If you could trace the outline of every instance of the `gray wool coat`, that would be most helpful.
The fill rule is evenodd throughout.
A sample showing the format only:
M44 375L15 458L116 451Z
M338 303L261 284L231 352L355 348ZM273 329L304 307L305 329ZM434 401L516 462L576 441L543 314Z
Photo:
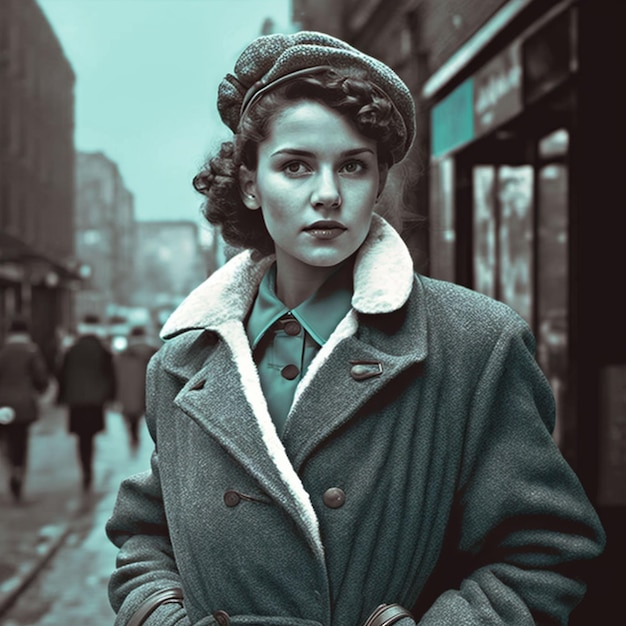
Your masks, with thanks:
M551 391L534 358L534 340L526 324L509 307L456 285L414 275L408 250L392 228L375 215L371 233L356 257L353 307L318 354L298 387L282 440L278 437L265 403L242 322L271 259L255 262L247 252L238 255L193 292L162 328L166 342L149 365L147 423L156 443L150 470L123 481L106 533L120 549L109 590L118 625L126 624L144 598L156 590L180 586L184 592L184 606L166 603L145 622L151 626L218 625L213 612L226 611L232 625L291 626L359 626L379 603L397 602L414 610L415 621L404 617L399 626L430 626L566 624L569 614L585 592L585 564L603 551L604 532L578 480L553 443L554 404Z

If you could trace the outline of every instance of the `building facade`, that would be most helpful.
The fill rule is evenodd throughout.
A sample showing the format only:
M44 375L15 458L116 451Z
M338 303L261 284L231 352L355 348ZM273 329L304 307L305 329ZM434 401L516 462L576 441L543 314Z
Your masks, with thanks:
M34 338L44 347L51 341L57 327L68 326L72 323L72 291L78 282L73 234L74 218L74 73L53 30L35 0L3 0L0 4L0 338L4 333L7 319L17 312L30 318Z
M214 252L201 244L201 237L198 224L192 221L181 220L179 221L141 221L136 223L135 286L132 301L132 306L148 308L152 315L155 326L160 327L166 318L183 299L208 276L214 267Z
M424 247L424 273L456 282L508 303L529 322L537 339L537 359L552 385L557 404L556 442L580 477L608 532L608 545L587 598L574 615L571 624L616 624L618 585L609 573L619 568L626 551L626 349L619 278L626 261L620 226L624 201L619 187L625 140L624 100L618 74L626 56L626 39L621 33L626 4L616 0L398 0L394 2L345 0L335 7L330 24L313 0L294 0L294 18L304 30L312 28L333 33L391 65L406 81L416 98L419 132L410 163L419 179L409 191L414 213L427 218L427 237L413 240L404 233L409 245Z
M76 213L75 236L77 256L88 270L82 288L76 295L76 317L80 318L87 313L95 313L104 320L112 306L129 306L134 287L135 233L134 201L132 193L127 189L117 164L100 152L88 153L79 151L76 155L76 189L75 193Z

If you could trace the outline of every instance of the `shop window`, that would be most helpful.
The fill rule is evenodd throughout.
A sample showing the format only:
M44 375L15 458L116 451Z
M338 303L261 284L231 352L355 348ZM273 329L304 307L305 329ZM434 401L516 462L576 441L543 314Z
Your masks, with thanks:
M482 165L473 167L473 289L507 303L530 324L532 323L533 305L533 189L534 179L532 166L493 166Z
M539 363L550 383L555 397L557 418L555 438L564 449L573 444L574 435L563 431L570 426L561 423L560 417L564 414L563 408L567 396L568 332L569 319L568 310L568 172L566 164L554 162L541 166L538 171L538 223L537 234L538 238L537 255L538 270L537 281L537 350Z
M474 289L493 298L496 296L496 225L494 195L495 185L495 168L491 166L476 166L473 171L473 200L474 204L473 221L474 245L473 265L474 279Z
M528 323L532 323L533 263L533 222L532 218L533 196L533 167L525 166L502 166L498 169L497 184L497 195L499 210L498 238L499 242L499 298L519 313Z
M431 197L430 202L432 206L440 207L438 211L434 211L431 216L430 239L430 248L435 252L431 257L431 274L441 279L454 281L456 231L455 216L455 189L454 180L455 174L454 161L451 157L440 161L432 161L430 173L431 180L430 191Z
M569 134L567 130L563 129L559 129L551 133L539 141L538 146L538 154L540 159L545 160L567 154L569 143Z

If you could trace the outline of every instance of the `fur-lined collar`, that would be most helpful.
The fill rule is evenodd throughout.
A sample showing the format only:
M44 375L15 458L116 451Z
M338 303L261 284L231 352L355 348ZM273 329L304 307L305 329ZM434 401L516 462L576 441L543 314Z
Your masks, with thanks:
M165 323L160 334L162 339L167 339L187 330L202 328L216 328L231 320L243 320L252 303L261 280L274 259L273 255L265 257L259 261L254 261L249 250L237 255L191 292ZM354 293L352 299L352 308L359 313L372 314L392 312L405 304L412 289L413 277L413 265L408 249L399 235L382 217L374 214L369 234L357 254L354 272Z

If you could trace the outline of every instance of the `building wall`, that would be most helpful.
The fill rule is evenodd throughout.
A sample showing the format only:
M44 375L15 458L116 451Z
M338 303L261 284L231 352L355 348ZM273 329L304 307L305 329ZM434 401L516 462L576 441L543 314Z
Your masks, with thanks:
M75 76L50 25L34 0L3 0L0 4L0 229L60 262L71 258L74 252L73 229L73 171L74 89Z
M78 257L90 267L90 277L78 295L77 310L79 316L86 312L93 312L103 316L108 304L128 305L130 301L133 288L133 266L135 239L134 234L134 205L132 193L126 188L117 164L100 152L91 153L77 152L76 157L76 248Z
M7 318L18 312L30 318L33 336L42 345L48 343L57 326L69 326L72 322L72 289L76 280L74 238L74 165L73 144L74 122L74 73L53 30L35 0L1 0L0 5L0 340L3 336Z

